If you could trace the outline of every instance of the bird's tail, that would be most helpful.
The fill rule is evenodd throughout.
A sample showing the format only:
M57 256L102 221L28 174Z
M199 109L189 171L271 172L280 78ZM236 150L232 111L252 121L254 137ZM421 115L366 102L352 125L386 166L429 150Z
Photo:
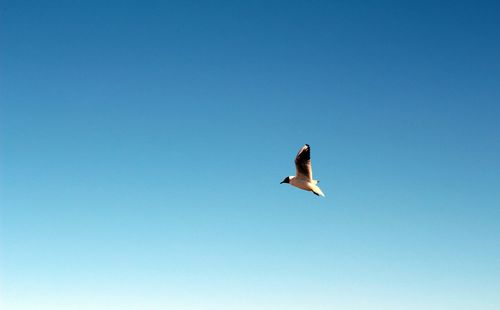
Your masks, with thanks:
M318 186L315 186L313 189L313 193L319 196L325 197L324 193L321 190Z

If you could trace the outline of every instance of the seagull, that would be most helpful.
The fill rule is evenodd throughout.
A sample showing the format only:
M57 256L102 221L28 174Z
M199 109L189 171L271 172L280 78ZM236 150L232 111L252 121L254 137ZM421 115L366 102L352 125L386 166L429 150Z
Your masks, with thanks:
M310 156L310 146L306 143L299 151L295 159L296 172L296 176L288 176L279 184L287 183L300 189L308 191L312 191L315 195L325 197L325 196L319 187L317 186L318 180L313 180L312 175L312 170Z

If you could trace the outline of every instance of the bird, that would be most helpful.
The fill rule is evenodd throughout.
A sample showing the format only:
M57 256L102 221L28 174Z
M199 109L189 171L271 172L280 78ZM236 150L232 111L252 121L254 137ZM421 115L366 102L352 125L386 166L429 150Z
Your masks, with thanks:
M313 192L315 195L325 197L324 193L321 190L317 185L319 182L318 180L314 180L312 174L312 169L310 155L310 146L306 143L299 151L295 159L296 172L296 176L286 176L280 184L286 183L296 187L300 189Z

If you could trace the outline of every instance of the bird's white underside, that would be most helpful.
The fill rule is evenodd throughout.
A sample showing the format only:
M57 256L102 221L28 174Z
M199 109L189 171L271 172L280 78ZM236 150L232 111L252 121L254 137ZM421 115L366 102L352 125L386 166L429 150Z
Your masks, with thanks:
M319 182L316 180L310 180L293 176L290 176L290 185L297 187L297 188L302 189L307 191L311 191L323 197L325 197L325 196L319 187L316 184Z

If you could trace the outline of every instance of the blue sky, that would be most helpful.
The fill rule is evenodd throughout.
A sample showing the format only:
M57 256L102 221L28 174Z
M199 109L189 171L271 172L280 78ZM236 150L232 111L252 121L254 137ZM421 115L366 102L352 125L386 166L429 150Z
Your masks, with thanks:
M500 308L500 106L500 6L493 1L244 1L4 1L1 6L1 154L1 293L3 305L9 310L42 309L496 309ZM278 183L294 171L293 158L303 143L311 144L314 175L320 180L326 199Z

